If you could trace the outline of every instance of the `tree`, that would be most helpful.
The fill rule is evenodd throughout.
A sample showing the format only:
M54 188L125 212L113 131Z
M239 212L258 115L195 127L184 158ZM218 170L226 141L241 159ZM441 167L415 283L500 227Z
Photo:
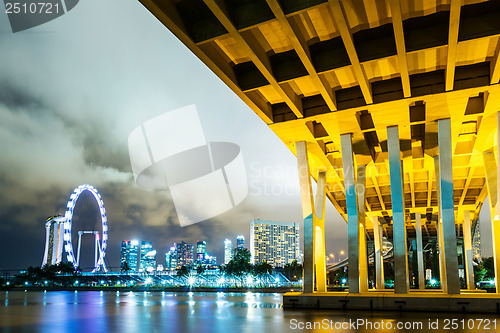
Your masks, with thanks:
M189 271L187 267L186 266L182 266L177 272L177 276L180 276L181 277L189 275Z
M202 265L198 265L196 269L197 273L198 274L200 275L204 273L205 269Z
M127 273L132 270L131 269L131 268L128 263L129 262L124 262L122 265L120 271L121 269L121 272Z
M230 276L233 276L237 278L241 281L243 276L251 272L253 267L250 263L250 259L251 255L249 249L238 249L235 254L232 260L224 266L224 273Z
M477 283L486 280L494 279L494 264L493 257L490 257L485 259L476 266L474 268L474 272L475 282Z
M293 260L292 263L286 264L284 267L284 272L289 280L293 280L296 281L300 278L302 277L302 265L298 264L297 260Z
M253 271L256 276L263 276L267 274L271 274L273 269L272 268L271 264L267 263L264 259L264 261L255 265L254 264Z

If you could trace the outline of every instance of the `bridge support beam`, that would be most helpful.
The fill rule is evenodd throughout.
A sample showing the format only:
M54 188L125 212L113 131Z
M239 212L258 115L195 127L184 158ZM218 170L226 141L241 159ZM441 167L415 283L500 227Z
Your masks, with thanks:
M442 237L445 245L440 249L444 251L445 269L447 281L442 284L445 293L456 294L460 294L460 284L458 270L458 259L456 235L454 210L453 191L452 158L451 129L450 118L438 120L438 135L439 161L440 203L439 201L442 221Z
M358 213L359 234L358 232L359 240L358 239L359 247L359 270L360 292L368 292L368 266L366 234L366 217L365 213L366 201L366 166L357 166L356 189Z
M393 237L395 282L394 283L395 293L408 293L409 286L408 277L407 249L406 244L406 231L404 211L402 172L402 168L400 154L399 134L397 126L387 127L387 136L390 174L391 196L393 216Z
M425 289L425 275L423 255L422 232L421 215L420 211L415 213L416 231L416 238L417 254L418 276L418 285L421 290Z
M467 282L467 289L471 290L475 290L475 285L472 259L473 261L472 248L471 223L470 222L470 211L465 209L464 213L463 232L463 236L465 255L464 254L465 259L465 263Z
M318 292L326 292L326 268L324 230L325 184L326 186L326 172L320 172L318 176L318 182L316 200L316 207L320 213L319 218L317 215L313 198L310 173L307 152L307 145L305 141L296 142L296 151L298 164L300 188L301 194L304 223L304 241L303 274L303 293L314 293L314 279L316 271L316 283Z
M484 152L483 155L485 168L487 188L490 207L492 235L494 269L496 282L496 292L500 294L500 216L500 209L499 205L500 199L500 191L499 187L500 171L497 167L500 163L500 111L497 114L497 155L495 161L495 155L493 151Z
M383 244L382 227L379 221L379 217L377 216L372 217L372 221L374 233L374 253L375 269L376 285L376 289L385 289L384 279L383 258L383 254L382 250Z
M438 243L438 249L440 249L438 256L439 256L439 277L440 283L444 291L446 292L445 287L447 284L446 270L444 269L445 265L444 256L444 250L440 250L444 248L444 243L442 227L442 218L441 207L440 200L441 202L440 191L440 181L439 158L437 155L434 159L435 173L436 187L436 191L438 208L438 212L436 224L436 231Z
M325 200L326 198L325 192L326 178L326 172L323 171L318 173L317 184L317 191L313 217L314 233L314 240L313 238L314 246L315 269L316 285L317 292L327 292L326 271L325 242L324 221Z
M366 251L365 220L364 212L365 200L365 166L360 166L357 171L358 184L356 181L355 174L354 157L352 147L352 138L351 134L341 135L341 143L346 201L348 220L348 251L349 261L348 280L350 293L357 293L369 291L368 290ZM356 189L359 184L359 190Z

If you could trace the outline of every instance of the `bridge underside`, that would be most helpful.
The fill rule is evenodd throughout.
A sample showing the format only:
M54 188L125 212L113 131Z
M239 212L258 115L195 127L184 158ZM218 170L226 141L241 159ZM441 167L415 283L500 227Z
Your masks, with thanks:
M218 76L272 129L298 158L304 217L304 293L326 292L324 241L324 199L328 198L348 224L349 276L349 293L365 293L368 289L366 238L375 242L376 288L384 289L381 250L382 236L390 239L394 245L395 294L407 294L414 278L424 286L422 249L428 239L435 239L439 250L439 274L444 294L460 294L457 238L463 241L463 257L468 288L473 290L471 231L475 228L482 205L488 195L492 216L492 229L482 233L493 237L496 278L500 277L500 228L498 218L498 131L500 104L500 42L500 4L494 1L370 0L267 0L245 1L221 0L139 0ZM407 250L414 243L418 268L410 280ZM310 175L318 182L319 191L314 199L311 189Z

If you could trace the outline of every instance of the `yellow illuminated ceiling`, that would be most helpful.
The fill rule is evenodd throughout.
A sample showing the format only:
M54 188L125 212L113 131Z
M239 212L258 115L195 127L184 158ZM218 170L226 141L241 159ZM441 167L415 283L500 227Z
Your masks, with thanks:
M487 193L483 157L483 153L493 148L496 131L496 112L500 110L499 64L500 5L497 1L457 0L250 0L140 0L147 8L231 88L280 138L295 154L295 141L307 141L314 178L319 170L327 170L328 197L345 219L346 210L340 149L340 134L352 133L356 164L367 166L366 188L368 216L392 216L387 151L387 126L399 125L404 177L404 200L407 213L421 212L429 218L437 211L434 159L437 154L437 119L451 118L452 130L454 195L457 223L462 220L464 210L471 210L475 221Z

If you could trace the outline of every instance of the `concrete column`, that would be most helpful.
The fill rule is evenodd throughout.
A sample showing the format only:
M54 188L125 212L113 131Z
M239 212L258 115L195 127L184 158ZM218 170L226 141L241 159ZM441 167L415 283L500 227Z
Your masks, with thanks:
M302 207L304 222L303 273L303 293L312 293L314 290L314 251L313 238L314 232L313 227L313 199L308 160L306 141L296 142L296 151L298 166L300 187L302 203Z
M494 265L496 284L496 293L500 293L500 221L499 214L500 216L499 208L500 208L497 204L495 212L495 216L492 220L492 238L493 249ZM497 165L500 165L500 112L497 112ZM497 202L500 202L500 192L499 187L500 171L497 167L497 184L496 182L497 190Z
M349 259L348 270L349 293L360 293L359 267L359 233L358 212L358 208L356 191L355 176L354 161L352 147L352 139L351 134L341 135L341 146L343 165L343 169L347 211L348 219L348 255Z
M406 242L406 231L404 215L404 210L402 172L400 153L399 135L397 126L387 127L387 135L390 173L391 195L393 218L393 243L394 249L395 293L408 293L409 286L408 279L407 253Z
M318 292L327 292L326 273L325 242L324 221L325 198L326 172L318 172L317 189L316 199L314 207L314 212L315 212L313 220L314 228L314 251L316 284Z
M382 232L381 227L378 216L374 216L372 219L373 228L374 232L374 247L375 245L374 254L375 269L376 285L376 289L385 289L384 278L383 264L382 241Z
M472 259L473 261L472 248L471 226L470 221L470 211L465 209L464 213L463 232L464 240L463 238L464 243L465 255L464 253L467 282L467 289L471 290L475 290L475 284L474 277Z
M435 173L436 187L436 191L438 207L438 217L436 223L436 229L438 242L439 256L439 271L441 288L443 289L444 293L447 293L447 280L445 267L444 248L444 241L443 237L442 226L441 202L440 195L441 197L440 185L439 158L437 155L434 159Z
M438 120L438 135L439 157L440 207L442 218L442 235L444 242L444 251L447 293L452 294L460 294L460 284L458 270L458 259L454 211L453 190L452 163L451 125L451 124L449 119Z
M416 232L416 238L417 254L418 276L419 289L425 289L425 272L423 256L422 232L421 216L421 212L415 212Z
M500 170L497 169L497 165L500 165L500 161L498 164L492 151L483 153L489 202L490 204L490 210L491 218L493 254L495 277L497 282L496 285L496 292L500 294L500 268L500 224L499 211L500 193L498 180L500 176ZM497 160L500 160L500 136L500 111L497 115Z
M358 213L358 227L359 225L358 234L359 238L358 242L359 246L359 270L360 292L368 292L368 264L366 242L366 219L365 215L366 195L366 166L358 166L357 170L356 185L356 189Z

